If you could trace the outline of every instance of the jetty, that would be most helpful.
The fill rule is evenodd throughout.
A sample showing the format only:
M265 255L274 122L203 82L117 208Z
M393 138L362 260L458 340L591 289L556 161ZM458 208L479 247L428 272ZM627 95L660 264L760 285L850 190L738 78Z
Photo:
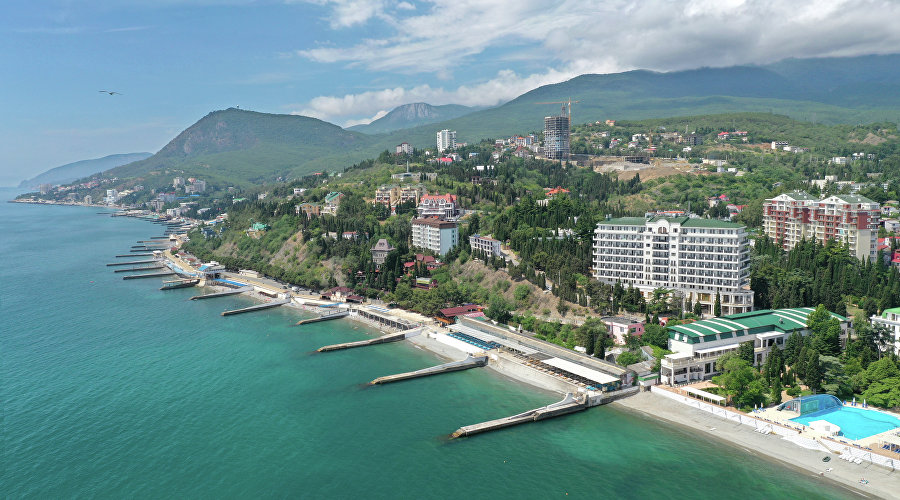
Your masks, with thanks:
M372 339L324 346L316 350L319 352L324 352L341 350L380 344L400 341L413 336L419 335L423 328L416 328L399 332L389 334Z
M112 266L121 266L128 265L145 264L158 263L158 260L150 259L152 260L131 261L127 262L123 262L109 263L105 265L109 267Z
M189 299L192 300L199 300L220 297L235 295L247 292L252 290L252 287L241 287L241 288L219 292L194 296Z
M155 255L151 252L146 252L148 253L133 253L125 255L116 255L115 258L129 258L141 256L150 256Z
M586 398L580 400L571 393L567 393L563 400L546 406L508 417L461 427L451 434L451 438L455 438L472 435L530 422L538 421L584 410L588 407Z
M152 240L165 240L169 239L168 237L164 236L153 236L149 238Z
M337 319L343 318L349 315L349 311L339 311L331 313L312 318L303 319L294 324L295 326Z
M113 273L134 272L147 271L151 270L160 269L166 267L161 264L157 265L126 268L124 269L115 269Z
M182 279L166 281L163 282L163 286L159 290L170 290L191 287L196 286L200 281L199 279L193 278L191 279Z
M169 271L165 272L160 272L147 274L133 275L124 276L123 278L124 280L139 279L159 277L169 276L177 274L173 271Z
M291 299L284 299L282 300L269 302L248 307L234 310L225 311L221 313L222 316L226 316L239 314L262 310L277 307L289 303Z
M474 357L469 354L464 360L451 362L436 366L399 374L385 376L377 378L370 382L370 385L375 385L395 382L445 373L449 373L473 368L486 366L488 363L488 356L482 356Z

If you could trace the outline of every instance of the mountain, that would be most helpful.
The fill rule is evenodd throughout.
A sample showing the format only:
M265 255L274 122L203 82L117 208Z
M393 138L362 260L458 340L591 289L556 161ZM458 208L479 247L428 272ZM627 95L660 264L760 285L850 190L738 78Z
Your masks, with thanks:
M471 142L484 138L504 136L543 129L543 117L560 112L560 104L536 104L540 102L578 100L573 106L573 122L577 124L609 119L625 120L741 112L773 112L801 120L823 123L868 123L887 120L896 122L900 116L900 55L889 55L842 58L790 59L764 66L739 66L723 68L704 68L666 73L641 70L612 74L585 74L560 83L547 85L532 90L500 106L474 112L457 118L403 131L408 142L417 147L430 146L434 143L434 131L446 128L457 131L459 141Z
M305 116L270 114L231 108L210 113L182 132L158 152L147 159L111 170L108 174L121 177L133 177L170 169L183 170L187 173L223 183L238 185L272 181L279 177L291 178L326 169L334 170L350 163L376 155L385 148L379 149L378 142L370 136L357 132L345 130L336 125Z
M67 184L77 179L107 170L152 156L152 153L145 153L115 154L95 159L83 160L56 167L46 171L30 179L24 180L17 187L31 190L36 188L41 184Z
M470 113L479 109L455 104L435 106L425 103L413 103L398 106L384 116L368 124L349 127L346 129L369 134L385 133L451 119Z
M574 124L610 119L623 120L705 115L741 112L775 113L796 119L824 123L869 123L900 118L900 54L844 58L790 59L767 65L698 69L665 73L641 70L612 74L585 74L564 82L538 87L502 105L474 111L448 119L440 119L439 113L462 111L460 107L430 106L423 103L401 106L374 123L348 130L320 120L301 116L269 114L233 109L212 112L180 134L159 152L146 159L113 169L109 175L136 177L172 169L228 185L258 184L324 170L338 171L348 165L377 155L405 141L419 148L434 147L435 131L445 129L456 130L462 143L542 130L544 116L560 113L560 104L542 104L548 101L578 100L573 107ZM418 120L436 118L440 121L375 134L378 127L408 126Z

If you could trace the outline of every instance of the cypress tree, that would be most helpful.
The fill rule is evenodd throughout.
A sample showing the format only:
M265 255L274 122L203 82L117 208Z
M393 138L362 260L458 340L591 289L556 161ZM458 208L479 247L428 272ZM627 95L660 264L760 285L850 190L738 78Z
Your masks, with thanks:
M716 294L714 306L714 316L719 317L721 316L721 299L720 294L717 290Z

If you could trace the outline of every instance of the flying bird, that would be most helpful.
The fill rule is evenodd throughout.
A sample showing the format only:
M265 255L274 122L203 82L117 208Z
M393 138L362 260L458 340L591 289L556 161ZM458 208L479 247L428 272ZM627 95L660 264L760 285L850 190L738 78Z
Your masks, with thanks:
M120 93L115 91L101 90L100 90L97 92L104 93L111 95L124 95Z

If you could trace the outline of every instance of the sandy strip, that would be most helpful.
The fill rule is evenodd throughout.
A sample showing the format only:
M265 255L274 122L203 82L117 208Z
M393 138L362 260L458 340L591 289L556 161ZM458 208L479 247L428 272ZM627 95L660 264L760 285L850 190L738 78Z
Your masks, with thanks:
M700 431L711 438L723 440L729 445L741 447L749 453L765 458L778 460L786 465L801 469L824 481L829 481L840 487L869 498L897 498L900 491L900 471L894 471L866 462L859 465L841 460L838 454L806 449L792 443L777 435L764 435L756 432L749 426L743 425L649 392L642 392L637 395L614 402L624 408L645 414L655 419L661 419ZM832 460L826 463L822 461L823 456L830 456ZM869 480L868 484L859 483L862 478ZM828 467L833 470L825 472Z

